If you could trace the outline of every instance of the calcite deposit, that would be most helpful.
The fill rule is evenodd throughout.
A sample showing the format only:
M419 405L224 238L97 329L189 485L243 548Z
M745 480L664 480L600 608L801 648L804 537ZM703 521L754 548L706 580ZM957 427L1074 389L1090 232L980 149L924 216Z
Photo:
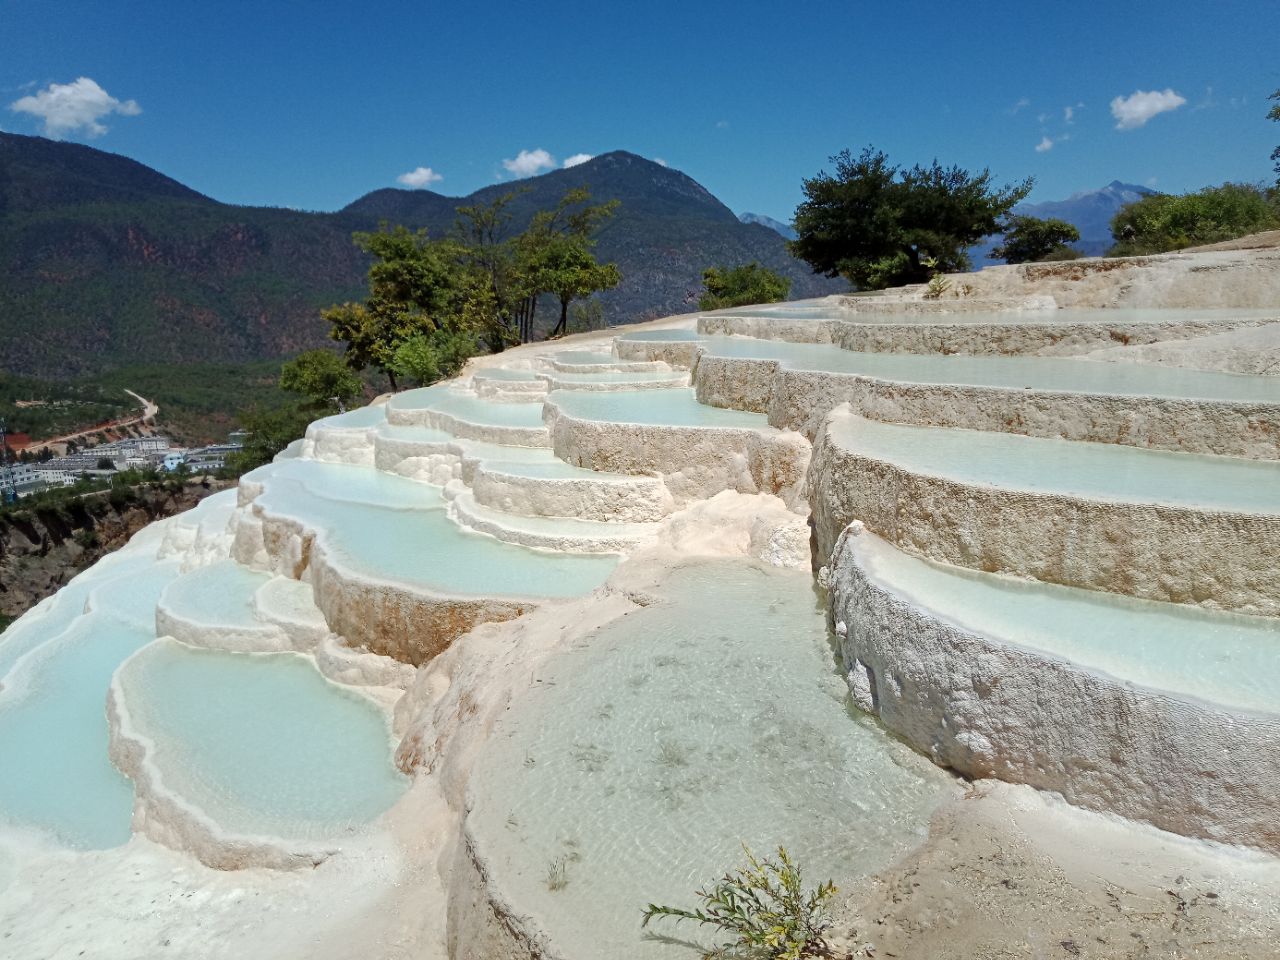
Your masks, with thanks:
M941 298L923 289L722 311L522 347L473 361L461 377L318 421L282 456L192 512L161 523L27 614L0 638L0 762L15 772L0 792L0 953L153 956L175 943L189 956L539 958L681 957L680 945L643 939L638 912L652 897L677 897L729 868L741 845L788 844L840 880L839 943L866 957L878 924L900 955L937 947L932 918L948 913L948 877L967 870L966 908L1004 917L997 897L1021 898L998 948L1055 938L1079 911L1045 892L1064 877L1100 903L1120 888L1157 905L1091 918L1100 930L1146 945L1164 921L1184 924L1208 895L1232 908L1194 922L1224 955L1256 956L1279 935L1280 818L1280 371L1271 360L1280 324L1280 261L1269 249L996 268L956 278ZM202 729L199 691L156 686L196 656L225 658L245 705ZM11 788L55 780L23 732L56 722L79 804ZM193 937L176 901L204 896L211 937ZM300 770L267 797L242 772ZM124 916L94 894L139 879ZM128 924L128 947L104 951L100 931ZM1189 876L1199 891L1177 905L1165 893ZM1094 847L1103 834L1128 852L1119 864ZM980 941L958 921L955 949ZM100 674L73 669L83 648Z

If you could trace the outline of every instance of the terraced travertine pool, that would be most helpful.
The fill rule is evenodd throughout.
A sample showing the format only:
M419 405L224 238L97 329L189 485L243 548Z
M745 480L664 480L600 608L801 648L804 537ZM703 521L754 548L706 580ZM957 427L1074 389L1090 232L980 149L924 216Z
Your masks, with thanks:
M515 907L527 932L544 931L561 956L597 960L671 956L671 947L642 937L639 912L649 901L689 905L693 890L741 859L743 842L763 854L783 843L804 867L810 883L831 877L844 886L879 869L923 836L930 812L953 788L951 778L849 710L847 689L836 668L822 609L808 573L765 568L746 561L710 561L684 564L671 572L658 592L661 599L604 627L539 670L527 695L499 723L471 782L468 826L496 894ZM548 876L558 869L567 883L560 889ZM665 931L699 938L702 930Z
M240 654L199 649L170 640L151 644L130 659L119 672L119 684L134 728L151 742L147 760L158 770L165 788L215 822L226 833L300 839L338 837L377 817L395 802L409 783L393 766L391 731L380 710L358 693L325 680L310 661L294 653Z
M1162 451L1109 444L1028 437L1013 434L884 423L851 416L828 425L829 435L844 447L866 457L895 463L913 472L1008 489L1067 494L1118 502L1166 504L1194 508L1280 515L1280 462Z
M1280 624L1275 619L1215 612L972 571L911 556L867 535L859 541L859 555L869 574L891 592L957 626L1019 646L1029 647L1149 689L1176 693L1233 707L1272 713L1280 712Z
M1045 357L985 356L848 352L838 346L763 340L736 336L708 336L702 339L705 356L776 360L790 369L839 373L907 383L949 384L1010 389L1129 396L1142 396L1280 404L1280 379L1168 367Z
M708 406L699 403L691 389L678 388L667 390L617 391L553 391L548 400L570 417L613 423L630 423L671 426L712 427L767 429L767 421L763 415Z
M1253 308L1146 308L1120 307L969 311L948 312L946 303L937 308L910 313L877 308L873 298L867 298L853 311L829 305L795 306L789 304L731 309L704 315L710 318L723 317L747 317L785 321L839 321L860 324L961 324L1039 324L1060 325L1082 323L1117 324L1231 320L1280 320L1280 311L1273 307Z
M326 494L315 493L299 475L314 472L332 477L334 470L373 475L373 471L297 460L286 466L284 475L267 478L265 491L256 501L269 514L294 518L322 534L324 544L359 574L452 595L473 596L560 597L587 594L605 581L618 562L617 556L582 556L538 551L462 530L444 511L445 502L439 489L382 473L370 485L395 491L387 501L377 503L343 499L347 492L341 485L325 486ZM412 493L414 509L405 509L403 484L416 488Z

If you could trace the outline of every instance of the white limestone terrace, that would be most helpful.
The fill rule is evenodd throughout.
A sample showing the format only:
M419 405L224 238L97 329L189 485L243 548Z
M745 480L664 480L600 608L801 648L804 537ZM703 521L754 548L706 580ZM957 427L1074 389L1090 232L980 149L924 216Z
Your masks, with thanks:
M101 916L96 894L71 911L53 894L79 877L153 904L132 920L150 932L159 890L212 891L204 930L253 929L245 902L261 896L293 917L271 921L298 939L249 944L248 955L415 956L444 959L671 955L668 945L640 940L637 909L650 899L675 901L734 861L742 839L760 851L782 841L854 891L928 838L929 817L960 793L947 769L1058 791L1071 802L1196 837L1278 853L1277 476L1273 382L1031 356L870 355L834 344L755 343L701 331L685 316L612 339L602 334L524 347L471 363L463 378L320 421L278 461L243 478L239 491L159 526L20 621L0 641L0 768L23 776L0 778L0 886L22 891L24 911L0 903L0 918L22 955L75 954L88 945L58 915ZM996 353L1092 350L1098 330L1144 338L1261 327L1265 314L1054 317L966 303L943 321L913 301L875 333L928 344L946 327L943 349L996 336ZM741 311L764 334L829 323L821 303ZM272 866L236 876L247 895L179 871L194 858L221 869ZM39 850L7 846L13 821L41 837ZM222 950L218 936L186 934L187 954ZM776 413L769 393L793 373L792 399ZM131 951L155 955L177 928ZM1018 408L1027 422L1013 430L994 421ZM831 657L822 606L837 636Z
M827 558L845 527L855 519L909 552L963 566L1140 597L1276 616L1280 605L1280 462L1144 450L1113 444L1079 443L990 432L881 423L857 416L846 405L831 413L815 445L809 493L819 557Z
M911 557L853 523L831 560L831 605L850 687L859 706L937 762L974 777L996 777L1059 793L1073 803L1146 821L1177 833L1280 850L1273 801L1280 770L1280 620L1201 611L979 572Z

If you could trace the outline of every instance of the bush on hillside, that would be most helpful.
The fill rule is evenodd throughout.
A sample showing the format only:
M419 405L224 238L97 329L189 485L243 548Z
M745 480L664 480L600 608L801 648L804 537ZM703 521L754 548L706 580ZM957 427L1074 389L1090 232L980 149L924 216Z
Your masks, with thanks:
M1148 255L1219 242L1280 227L1280 217L1265 191L1253 185L1228 183L1181 195L1153 194L1125 206L1111 219L1111 231L1116 243L1108 252L1108 256Z

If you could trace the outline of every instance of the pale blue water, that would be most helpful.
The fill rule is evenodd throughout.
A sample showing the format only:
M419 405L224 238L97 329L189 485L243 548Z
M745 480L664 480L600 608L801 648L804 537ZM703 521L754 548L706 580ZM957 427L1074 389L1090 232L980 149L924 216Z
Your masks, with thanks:
M618 359L608 352L604 351L576 350L569 350L548 355L553 361L573 365L601 365L617 363Z
M556 372L553 379L558 383L571 384L662 382L681 383L687 375L682 371L677 372L671 371L606 371L597 373Z
M885 310L875 311L871 302L861 307L858 312L848 312L829 305L807 305L803 302L725 309L709 316L774 318L780 320L839 320L855 323L890 324L1056 324L1089 323L1111 324L1174 321L1249 319L1280 319L1280 308L1081 308L1019 311L931 312L915 314Z
M877 541L860 542L859 554L871 575L893 592L951 622L980 635L1040 650L1138 685L1180 693L1230 706L1280 713L1280 620L1209 612L1183 606L1124 598L1104 593L980 573L918 559Z
M495 380L525 382L536 382L538 378L534 371L528 369L496 367L476 371L472 378L476 380Z
M394 474L353 465L299 459L269 465L254 473L254 479L285 478L295 481L315 496L346 503L363 503L403 510L421 510L442 508L443 504L439 488Z
M541 399L526 403L489 401L471 394L453 392L442 396L430 403L427 408L471 423L492 426L543 427Z
M532 550L461 530L442 509L400 510L326 498L313 493L293 479L281 477L270 481L260 501L267 510L305 520L310 526L326 531L323 542L356 570L380 579L426 587L451 594L478 596L565 597L586 594L605 581L618 561L616 557L572 555Z
M682 342L703 339L696 329L674 328L670 329L635 331L619 335L618 340L654 342Z
M767 419L764 415L708 406L698 403L691 389L675 388L669 390L612 391L581 391L575 390L553 391L548 398L567 414L575 418L607 422L658 425L767 429Z
M1001 433L890 424L850 417L830 426L833 435L843 446L870 457L890 461L913 471L968 483L1035 492L1068 494L1113 501L1147 503L1280 516L1280 462L1148 450L1121 445L1038 438Z
M1042 357L996 357L929 354L858 353L833 346L775 341L735 336L704 337L704 352L708 356L779 360L785 368L835 372L901 382L969 385L974 386L1128 396L1145 396L1280 404L1280 378L1197 371L1170 367Z
M124 659L154 638L154 628L146 629L102 613L79 618L66 632L35 654L20 690L0 690L0 819L14 826L37 830L70 847L96 849L117 846L129 840L133 795L131 784L108 761L105 703L112 674Z
M164 591L162 599L166 607L183 619L199 624L238 627L261 626L254 612L253 594L270 579L269 575L243 566L231 560L225 560L195 569L173 580Z
M342 414L338 414L315 421L313 425L324 428L337 429L347 429L372 427L385 422L385 407L380 404L357 408Z
M223 828L236 833L302 838L330 837L376 817L394 803L409 783L393 766L391 734L379 709L358 694L326 681L308 660L293 654L248 655L196 649L169 640L154 644L130 662L122 674L130 716L139 730L156 744L153 759L166 786L202 810Z
M951 778L889 737L876 724L847 708L847 686L838 674L821 604L807 572L767 570L742 562L690 563L674 571L656 591L662 599L605 626L538 669L520 703L500 719L472 775L470 826L494 868L490 879L520 914L529 913L566 955L604 960L674 957L682 952L642 938L639 910L648 902L694 906L694 889L742 863L742 842L764 856L783 843L802 866L809 885L833 878L841 886L881 869L925 835L930 811L951 790ZM546 882L549 863L564 862L568 885L552 892ZM707 931L656 924L654 931L704 939Z

